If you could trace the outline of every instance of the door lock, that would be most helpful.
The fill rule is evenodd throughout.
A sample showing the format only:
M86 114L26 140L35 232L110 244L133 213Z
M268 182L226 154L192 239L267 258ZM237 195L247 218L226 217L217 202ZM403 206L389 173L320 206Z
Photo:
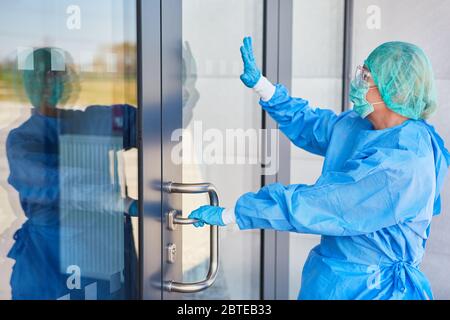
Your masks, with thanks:
M175 263L176 257L176 245L172 243L171 243L166 246L167 253L167 262L172 264Z

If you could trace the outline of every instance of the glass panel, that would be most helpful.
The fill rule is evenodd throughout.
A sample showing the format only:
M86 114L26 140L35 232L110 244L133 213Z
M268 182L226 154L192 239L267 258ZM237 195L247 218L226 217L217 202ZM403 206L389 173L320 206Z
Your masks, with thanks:
M306 99L314 106L331 109L338 113L342 111L342 80L343 60L344 0L326 0L315 1L305 0L294 0L293 5L294 22L293 27L293 67L292 96L299 97ZM300 286L302 269L310 250L319 243L321 237L314 235L309 235L290 233L289 288L289 299L296 299L298 295ZM292 145L291 150L291 183L313 184L320 175L323 162L323 158L311 154Z
M423 48L433 63L437 86L439 106L437 113L428 120L433 124L446 143L448 149L450 142L450 116L448 112L450 108L450 65L447 60L450 55L450 43L447 38L450 33L450 26L447 13L450 12L450 2L446 0L433 0L424 2L419 0L400 0L396 1L380 0L364 0L355 2L354 12L353 59L352 64L354 68L363 61L373 49L383 42L397 40L411 42ZM450 267L450 248L448 244L450 240L450 235L448 231L450 227L450 205L449 178L441 193L442 203L442 212L440 216L433 219L430 236L421 268L429 279L436 299L450 299L450 283L448 279L448 271Z
M256 191L260 186L261 166L256 162L257 153L251 140L261 126L261 109L253 92L244 87L239 79L242 69L242 63L239 50L243 37L248 34L254 38L257 61L262 63L263 17L263 0L185 0L183 4L183 41L184 49L183 124L185 130L183 134L183 183L210 182L217 185L221 206L232 207L240 195L249 191ZM220 299L260 299L260 231L241 232L235 225L225 228L221 228L221 261L219 278L213 288L197 295L196 298ZM206 274L209 256L209 228L197 229L190 227L183 227L183 259L184 281L198 281ZM183 195L183 212L187 213L208 201L206 197ZM236 148L226 148L232 143L236 140Z
M133 1L119 0L73 1L57 0L2 1L0 15L0 146L0 299L119 299L136 297L137 273L136 222L133 217L137 197L136 80L136 9Z

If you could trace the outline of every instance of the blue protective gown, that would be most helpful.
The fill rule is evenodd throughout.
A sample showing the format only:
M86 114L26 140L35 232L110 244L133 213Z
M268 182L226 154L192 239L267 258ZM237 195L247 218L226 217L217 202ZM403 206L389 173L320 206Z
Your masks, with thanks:
M27 219L20 229L14 235L15 242L7 257L15 260L10 282L13 300L28 299L58 299L70 293L72 299L84 299L85 295L84 290L69 290L66 283L69 276L61 271L69 267L61 263L60 243L65 243L74 250L78 244L91 230L83 229L62 230L61 221L61 208L65 200L61 199L61 173L78 178L84 175L91 179L77 179L83 182L75 189L71 190L71 205L75 205L83 192L104 187L105 182L100 177L105 169L100 167L80 167L60 168L60 135L77 135L95 137L122 137L124 150L137 146L136 115L136 108L126 105L116 105L114 106L92 106L83 111L63 110L58 118L44 116L36 112L26 121L9 133L6 144L10 173L8 183L17 190L22 208ZM128 288L123 288L112 295L108 282L85 277L82 272L81 288L96 281L98 288L97 299L111 299L122 298ZM131 222L124 216L125 255L132 256L131 229ZM110 250L114 253L120 252L121 248L110 248L106 245L105 250ZM135 272L125 270L125 278ZM101 154L98 159L108 158L108 154ZM99 203L106 199L97 199ZM90 254L86 251L86 257Z
M442 140L431 126L423 121L409 120L398 126L382 130L374 130L370 122L350 111L337 115L329 110L311 109L307 101L290 97L284 86L278 85L273 98L267 102L261 102L262 107L279 123L280 130L297 146L317 155L325 156L322 174L314 185L288 185L274 184L266 186L258 192L243 195L236 204L236 219L240 229L252 229L259 228L322 235L320 244L311 251L304 267L299 299L433 299L429 281L419 269L429 234L432 217L440 213L440 191L450 163L450 156Z

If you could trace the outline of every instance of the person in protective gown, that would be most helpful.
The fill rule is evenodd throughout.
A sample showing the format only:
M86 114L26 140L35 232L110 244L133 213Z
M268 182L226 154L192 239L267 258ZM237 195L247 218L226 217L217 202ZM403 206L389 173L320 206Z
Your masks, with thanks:
M126 150L137 146L136 119L136 108L128 105L100 106L89 106L83 111L62 108L76 92L78 87L77 76L71 64L69 54L54 48L39 48L27 57L28 64L33 66L32 70L22 70L21 75L26 94L32 105L32 116L8 135L6 148L10 172L8 183L18 191L21 205L27 220L14 235L15 242L7 257L15 260L10 281L13 299L103 299L136 298L136 287L125 285L138 283L130 278L137 274L137 258L133 241L130 216L123 213L126 209L118 189L112 185L110 180L105 178L111 156L110 152L105 151L104 144L111 140L111 151L116 151L114 145ZM77 158L93 155L83 154L82 139L101 141L89 150L96 153L94 163ZM122 242L115 248L102 237L105 228L114 228L118 230L116 235ZM88 297L84 289L91 284L95 285L95 292ZM61 164L63 157L79 159L71 164ZM112 259L116 261L114 266L123 270L112 270L113 274L108 273ZM101 261L100 256L108 256L111 260ZM63 68L53 66L59 61ZM89 266L90 270L87 275L84 266ZM68 140L63 137L72 137L72 143Z
M261 96L260 104L278 124L281 131L298 147L325 158L321 174L314 185L295 184L286 186L278 183L267 185L257 192L242 195L233 208L204 206L192 212L190 218L198 219L197 228L209 224L223 226L235 222L240 229L268 229L321 235L320 244L311 250L303 270L299 299L433 299L429 281L420 269L432 218L441 212L440 192L450 163L450 155L438 133L425 120L438 108L432 66L424 51L412 44L401 42L387 42L375 49L358 69L351 86L350 97L354 105L353 109L337 115L333 111L311 107L308 101L290 96L286 88L279 84L275 86L262 76L255 62L250 38L245 38L241 51L244 64L243 83Z

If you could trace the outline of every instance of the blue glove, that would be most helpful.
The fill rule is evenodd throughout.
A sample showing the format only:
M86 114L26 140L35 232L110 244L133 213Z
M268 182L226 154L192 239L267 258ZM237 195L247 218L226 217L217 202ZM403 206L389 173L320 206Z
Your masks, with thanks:
M225 209L220 207L214 206L202 206L191 213L188 217L190 219L195 219L199 221L193 224L196 227L203 227L205 224L221 226L226 226L222 219L222 214Z
M252 41L251 37L245 37L243 41L243 45L240 49L244 65L244 73L240 77L241 81L248 87L251 88L255 87L255 86L261 77L261 73L256 64L255 58L253 52L252 45Z
M130 207L129 206L129 210L128 214L132 217L137 217L138 215L138 201L133 201Z

